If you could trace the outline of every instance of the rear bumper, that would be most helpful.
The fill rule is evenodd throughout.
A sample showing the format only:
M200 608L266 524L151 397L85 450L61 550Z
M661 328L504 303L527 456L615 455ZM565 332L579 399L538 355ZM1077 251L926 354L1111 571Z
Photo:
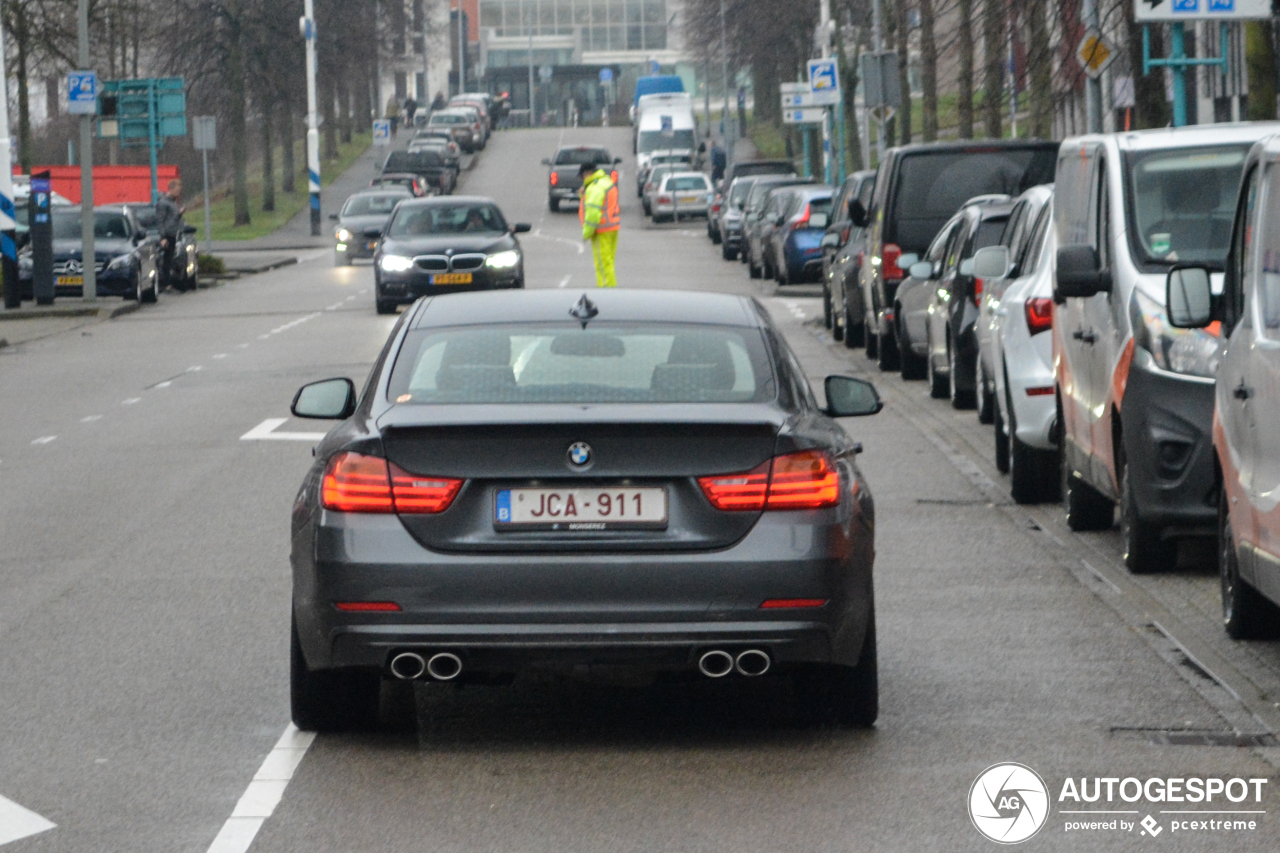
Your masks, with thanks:
M780 518L802 513L777 513L760 521L740 542L726 549L699 552L515 554L446 553L424 549L394 516L358 516L321 511L296 532L293 551L294 611L305 656L312 669L339 667L385 668L393 651L454 651L472 671L513 671L535 663L630 663L672 671L691 667L701 650L763 648L779 663L838 662L853 666L860 652L872 600L872 535L858 514L840 523L834 510L816 512L822 524L789 524ZM335 608L339 601L395 601L401 612L345 612ZM819 608L761 609L760 604L769 598L821 598L828 602Z
M1146 352L1136 347L1121 408L1121 417L1126 464L1132 467L1131 481L1140 517L1162 528L1165 536L1208 536L1216 534L1217 514L1217 487L1212 440L1212 424L1215 401L1214 381L1184 376L1157 369Z

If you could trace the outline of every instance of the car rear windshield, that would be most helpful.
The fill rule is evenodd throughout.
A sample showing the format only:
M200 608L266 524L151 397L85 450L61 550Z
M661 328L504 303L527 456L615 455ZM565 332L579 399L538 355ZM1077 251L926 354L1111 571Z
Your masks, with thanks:
M694 191L704 191L708 189L707 178L700 176L671 176L666 184L666 189L673 192Z
M1130 154L1126 162L1130 196L1126 204L1141 263L1196 263L1223 264L1228 250L1239 183L1249 145L1245 143L1202 148L1155 151Z
M444 160L437 151L421 150L412 152L404 151L393 152L388 157L384 165L383 172L394 172L413 173L428 169L436 169L444 166Z
M471 118L465 114L445 113L436 113L431 116L429 120L429 124L444 124L448 125L455 124L467 124L471 123Z
M1035 185L1052 182L1056 163L1056 151L1050 147L1021 149L989 148L914 153L903 156L893 200L893 210L888 213L885 241L897 244L903 252L922 254L942 226L969 199L984 194L1004 194L1015 196Z
M389 400L398 403L522 404L537 403L592 404L615 403L738 403L764 400L775 392L761 333L751 328L686 324L592 324L588 330L573 324L531 324L415 330L407 335L389 381Z
M794 175L797 171L789 164L765 163L743 163L737 165L734 172L735 176L748 176L770 174Z
M464 233L504 232L508 230L506 222L496 207L486 203L456 203L452 204L417 205L400 208L388 227L388 236L396 238Z
M355 196L348 199L341 212L341 216L360 216L390 214L397 203L409 197L402 193L387 193L389 194L367 195Z
M731 189L728 201L729 205L736 209L741 209L746 200L754 181L735 181Z
M573 165L610 163L608 152L602 149L566 149L558 152L553 165Z
M638 134L637 147L637 153L648 153L655 150L670 149L693 149L695 145L695 133L693 129L665 131L659 130L643 131Z
M128 239L131 235L128 219L120 213L104 212L96 212L94 216L94 237L102 239ZM78 240L82 237L81 224L81 214L78 210L52 211L52 239Z

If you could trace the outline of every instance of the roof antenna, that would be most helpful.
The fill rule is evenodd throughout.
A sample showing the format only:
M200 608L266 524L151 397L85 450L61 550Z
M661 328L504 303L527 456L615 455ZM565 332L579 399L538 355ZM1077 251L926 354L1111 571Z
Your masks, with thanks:
M580 299L569 312L570 315L578 319L581 323L583 329L587 328L587 323L593 318L598 315L599 311L595 304L589 300L587 296L583 294Z

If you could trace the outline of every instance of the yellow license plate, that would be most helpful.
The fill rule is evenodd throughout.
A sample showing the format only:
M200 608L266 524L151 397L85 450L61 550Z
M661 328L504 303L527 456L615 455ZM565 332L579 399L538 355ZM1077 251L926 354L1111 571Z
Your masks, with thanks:
M83 286L83 276L59 276L56 280L56 285L63 286Z
M472 283L472 273L446 273L444 274L436 274L431 276L431 284L468 284Z
M695 203L699 200L697 196L683 196L678 199L680 203Z

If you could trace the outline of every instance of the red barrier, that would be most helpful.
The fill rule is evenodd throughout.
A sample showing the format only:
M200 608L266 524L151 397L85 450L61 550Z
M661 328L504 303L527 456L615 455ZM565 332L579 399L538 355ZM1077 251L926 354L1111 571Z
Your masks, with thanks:
M94 205L125 203L151 203L150 167L146 166L121 165L111 166L93 166ZM81 167L64 165L44 166L32 166L32 172L50 171L52 190L74 203L79 204L81 197ZM157 165L158 188L163 194L169 180L179 177L178 167L174 165ZM20 168L15 167L14 174L21 174Z

